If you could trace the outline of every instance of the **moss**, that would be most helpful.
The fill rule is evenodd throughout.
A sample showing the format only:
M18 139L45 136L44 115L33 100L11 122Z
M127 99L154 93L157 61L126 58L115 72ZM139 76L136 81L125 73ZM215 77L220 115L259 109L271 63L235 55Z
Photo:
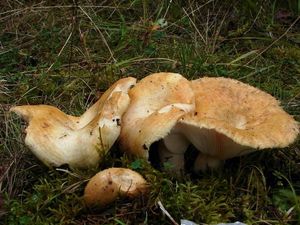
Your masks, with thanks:
M152 186L150 196L132 200L119 200L102 211L95 211L85 208L81 200L85 182L98 171L80 171L70 172L68 168L48 170L25 147L21 121L7 112L9 106L17 104L54 104L67 113L78 115L94 102L113 82L122 77L131 76L141 78L152 72L163 71L179 72L191 80L203 76L223 76L238 79L268 92L280 100L285 110L300 119L300 93L299 68L300 51L296 40L299 30L295 25L282 39L276 40L291 26L275 18L279 9L295 10L292 2L266 1L260 5L253 1L211 1L205 5L195 1L142 1L105 2L105 7L97 5L95 1L76 1L82 8L72 5L67 1L15 1L2 7L0 30L0 152L1 166L0 189L6 206L0 209L0 220L7 224L173 224L162 213L157 204L159 200L177 221L183 218L206 224L239 220L249 224L297 224L300 215L299 202L300 190L299 141L289 148L266 151L228 160L221 170L196 175L189 173L182 178L175 178L166 172L158 171L142 160L123 155L116 144L104 158L99 170L114 166L130 167L144 175ZM153 25L163 17L167 23L162 27L153 29ZM260 54L269 46L268 50Z

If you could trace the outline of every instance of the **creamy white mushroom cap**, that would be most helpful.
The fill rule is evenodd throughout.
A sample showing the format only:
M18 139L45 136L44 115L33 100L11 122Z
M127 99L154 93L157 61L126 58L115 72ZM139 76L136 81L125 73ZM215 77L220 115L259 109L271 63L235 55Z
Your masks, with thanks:
M122 130L120 136L120 147L125 151L132 154L148 158L149 150L151 144L167 136L176 124L178 119L182 117L186 113L194 110L194 95L189 81L179 74L171 73L156 73L148 76L139 81L136 86L129 91L131 102L126 112L123 116Z
M138 173L130 169L124 168L110 168L102 171L93 176L90 180L85 188L84 195L84 200L87 206L91 207L92 206L104 207L116 200L119 197L125 197L134 198L146 193L148 190L148 185L145 179Z
M294 141L299 133L299 124L287 113L281 108L279 102L272 96L256 88L233 79L223 78L211 78L206 77L192 81L192 85L195 96L195 108L194 112L184 115L176 127L201 153L220 159L226 159L245 154L256 149L277 148L281 148L286 147Z
M14 112L20 116L29 123L26 132L25 143L31 150L42 162L48 166L59 166L63 164L68 164L73 168L82 168L95 166L100 162L102 153L108 150L113 144L120 134L120 129L121 117L129 105L130 100L127 93L131 86L135 84L136 78L125 78L118 81L107 90L95 104L80 117L74 117L66 114L55 107L46 105L28 105L12 107L10 111Z

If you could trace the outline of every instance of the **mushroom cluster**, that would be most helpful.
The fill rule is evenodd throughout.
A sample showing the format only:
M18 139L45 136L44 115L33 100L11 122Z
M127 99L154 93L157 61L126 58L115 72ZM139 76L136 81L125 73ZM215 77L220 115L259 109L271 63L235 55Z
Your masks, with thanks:
M184 154L189 146L193 145L199 152L193 168L197 171L218 166L221 161L260 149L273 148L283 148L294 142L299 133L299 125L293 118L281 108L279 102L272 96L256 88L233 79L219 77L215 78L205 77L190 81L179 74L173 73L157 73L147 76L136 83L136 79L130 77L119 80L108 89L99 100L80 117L67 115L54 107L45 105L27 106L17 106L10 109L29 122L25 142L36 156L49 166L59 166L63 164L81 168L95 166L101 161L101 152L106 152L119 137L120 148L125 152L148 159L150 147L154 142L158 142L158 151L161 162L168 162L174 164L174 171L178 172L184 169Z
M124 152L148 159L150 147L156 142L161 163L167 162L173 164L173 171L178 174L185 169L185 152L191 144L199 151L194 163L194 171L204 170L217 167L224 160L261 149L276 148L283 148L294 142L299 133L299 124L287 113L280 107L280 103L272 96L258 89L233 79L219 77L215 78L204 77L196 80L189 81L180 74L172 73L156 73L148 76L136 83L136 79L131 77L121 79L111 86L92 107L79 117L69 116L53 106L43 105L29 105L12 107L10 111L15 112L29 123L26 132L25 143L40 160L49 167L67 164L72 168L85 168L98 166L102 157L119 137L119 146ZM90 180L85 189L84 199L88 206L104 206L115 200L118 196L135 197L147 192L147 184L142 176L131 170L122 168L111 168L98 173Z
M181 156L186 151L187 145L192 144L199 152L198 156L193 167L195 171L204 170L207 168L213 168L219 165L221 161L248 153L259 149L278 148L286 147L294 141L299 133L299 125L294 119L281 108L278 101L270 95L258 89L233 79L223 78L212 78L204 77L191 82L195 97L195 110L183 116L176 125L171 133L164 139L165 149L161 152L168 152L176 153L176 158L178 158L178 148L174 144L174 138L177 142L179 135L185 144L181 151ZM164 157L163 160L169 160Z

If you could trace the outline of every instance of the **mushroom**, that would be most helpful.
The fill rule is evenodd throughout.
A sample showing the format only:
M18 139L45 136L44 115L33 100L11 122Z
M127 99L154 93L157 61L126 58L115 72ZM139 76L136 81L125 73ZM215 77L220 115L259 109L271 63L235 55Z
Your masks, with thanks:
M243 155L259 149L276 148L284 148L294 142L299 133L299 125L293 118L281 108L279 102L272 96L256 88L233 79L223 78L211 78L205 77L192 81L192 86L195 96L195 110L183 116L174 128L175 133L184 137L200 151L199 155L194 164L194 169L197 171L212 167L217 167L221 161L234 157ZM176 141L176 137L169 141L169 142ZM185 150L183 147L181 153L184 154Z
M38 158L45 164L50 167L57 167L67 163L72 168L80 168L93 167L97 166L105 152L108 151L120 134L120 129L121 117L129 105L130 100L127 93L130 88L136 83L136 79L130 77L119 80L108 89L95 104L88 109L82 116L78 117L71 116L64 113L55 107L47 105L26 105L13 107L9 110L14 112L29 123L26 132L25 143Z
M134 198L144 194L148 191L148 185L145 179L138 173L130 169L124 168L109 168L97 173L96 175L92 177L86 186L84 192L84 201L89 208L93 206L102 207L106 206L116 200L118 196L123 197Z
M155 142L165 138L176 124L179 118L181 118L186 113L194 110L194 95L189 81L179 74L173 73L156 73L148 76L139 81L136 86L131 89L128 93L130 97L131 102L126 112L123 116L123 120L120 137L120 147L125 151L134 155L148 159L150 146ZM177 148L181 148L176 143L169 154L167 151L160 151L165 154L160 157L169 157L169 155L176 155ZM180 160L172 156L171 162L177 165L177 162L181 162L183 160L183 156L179 155ZM162 149L166 149L165 143L160 143ZM178 144L182 144L180 140L178 140Z

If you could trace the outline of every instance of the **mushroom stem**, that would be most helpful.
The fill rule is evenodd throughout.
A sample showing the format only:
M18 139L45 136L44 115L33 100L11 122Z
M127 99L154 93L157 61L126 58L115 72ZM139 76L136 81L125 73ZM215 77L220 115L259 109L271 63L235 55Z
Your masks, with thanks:
M160 141L159 146L159 153L160 161L163 165L167 163L167 164L171 164L171 168L170 166L169 170L176 173L177 174L181 174L184 170L184 154L179 154L173 153L168 150L163 142L164 141Z
M179 174L183 172L185 164L184 159L184 154L188 147L190 143L184 136L174 130L161 141L160 141L159 145L159 149L160 161L163 163L170 163L172 166L171 171L176 173Z
M206 171L208 169L215 169L219 167L222 163L223 161L215 157L210 156L206 154L202 154L200 151L194 163L194 167L193 168L194 172L198 173L198 172L202 171Z

